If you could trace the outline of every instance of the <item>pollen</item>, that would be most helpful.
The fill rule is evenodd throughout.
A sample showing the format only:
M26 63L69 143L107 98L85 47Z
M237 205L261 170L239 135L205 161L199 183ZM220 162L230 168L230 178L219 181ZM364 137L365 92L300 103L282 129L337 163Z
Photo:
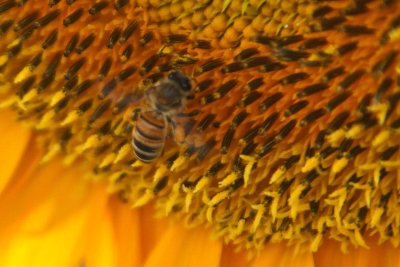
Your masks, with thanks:
M365 235L376 234L381 242L387 241L398 247L399 241L398 223L400 176L400 130L400 3L396 1L373 0L367 1L254 1L250 0L190 1L151 0L98 2L76 1L1 0L0 7L0 107L13 109L18 119L31 127L47 152L41 162L46 162L62 154L67 164L86 164L96 180L103 180L108 186L110 194L116 194L132 208L152 204L160 216L169 216L184 220L188 226L208 225L225 241L255 252L266 243L284 241L316 251L326 238L333 238L345 248L349 245L367 247ZM141 110L148 107L141 96L151 86L177 68L193 80L193 89L180 115L171 116L162 154L154 162L145 163L136 158L132 146L132 133Z

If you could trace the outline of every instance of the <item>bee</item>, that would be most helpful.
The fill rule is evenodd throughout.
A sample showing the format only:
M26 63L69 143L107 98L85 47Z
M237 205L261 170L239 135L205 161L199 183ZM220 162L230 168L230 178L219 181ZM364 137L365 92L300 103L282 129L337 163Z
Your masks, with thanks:
M143 96L146 108L140 111L132 131L132 144L134 153L137 159L145 163L150 163L157 159L162 153L166 139L171 129L175 138L176 118L182 111L186 105L186 101L192 89L192 80L185 74L176 70L172 70L167 76L162 78L153 84L149 85Z

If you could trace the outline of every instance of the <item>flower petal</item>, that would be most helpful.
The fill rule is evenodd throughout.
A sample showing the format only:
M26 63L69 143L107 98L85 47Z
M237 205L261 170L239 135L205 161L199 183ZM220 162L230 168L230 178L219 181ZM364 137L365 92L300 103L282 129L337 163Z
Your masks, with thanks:
M116 236L115 238L116 247L118 255L117 264L118 267L127 267L142 266L142 249L140 241L141 236L140 219L140 215L139 211L131 209L130 206L123 203L117 198L112 198L108 208L113 210L113 228Z
M31 135L31 131L23 127L15 121L15 114L10 111L2 110L0 113L0 131L1 135L0 142L0 161L1 165L0 170L0 194L9 181L18 165L21 161L28 145L30 140Z
M392 267L400 267L400 248L394 248L392 244L386 243L378 245L376 240L374 238L370 238L369 249L361 248L350 248L348 253L343 253L340 248L340 244L334 241L330 241L326 240L315 255L316 267L324 266L325 267L364 267L369 266Z
M112 225L110 215L106 209L106 197L99 197L90 204L90 209L89 216L85 230L85 243L86 243L83 260L85 266L96 266L100 267L105 266L116 266L116 248L113 239Z
M20 175L30 177L22 179L18 185L12 186L0 197L0 237L0 266L36 266L40 267L53 266L77 266L81 259L83 229L87 220L89 197L88 190L97 191L89 186L88 181L81 177L82 170L78 167L72 168L64 168L57 160L49 164L43 165L36 168L31 168ZM92 197L97 195L93 193Z
M122 203L114 197L110 197L104 189L101 196L97 200L90 204L91 208L90 216L87 222L87 226L85 230L85 234L87 239L87 245L85 249L84 263L86 267L122 267L127 266L131 267L138 266L142 266L141 262L142 258L140 244L139 212Z
M24 174L23 170L20 176L24 177L21 181L14 186L11 186L0 198L0 216L2 219L0 222L1 230L5 229L16 222L21 223L24 229L31 231L41 231L49 227L52 223L61 222L73 212L75 212L80 205L85 202L88 197L89 181L82 178L83 170L77 167L73 168L65 168L59 161L55 161L49 164L33 167L32 174L28 169Z
M275 243L271 243L266 245L264 249L260 252L260 254L251 267L263 267L267 266L282 267L314 267L314 262L313 257L311 252L305 252L300 254L296 254L295 249L290 247L283 243L273 244Z
M210 233L209 233L203 229L194 229L188 230L180 225L175 225L168 230L157 245L146 262L145 267L156 267L160 266L167 267L187 267L185 266L198 267L204 266L213 267L219 267L222 245L221 241L211 240L210 237Z
M34 233L24 232L19 229L14 229L15 233L9 243L5 247L3 244L0 254L1 262L1 266L5 267L26 266L36 267L73 266L78 266L79 259L76 255L76 251L79 246L79 242L84 225L85 211L82 209L68 219L45 231L40 233Z
M247 252L245 251L235 252L235 248L233 245L227 244L228 245L224 245L220 264L221 267L227 266L232 267L238 267L249 266L251 263L249 259L247 259Z
M190 266L195 267L199 267L206 266L215 267L219 266L220 259L222 250L222 240L212 240L209 232L203 229L197 229L195 230L189 230L187 238L184 242L183 246L180 251L178 259L175 266L183 267ZM173 244L171 241L170 245Z
M141 242L140 240L141 245L142 255L145 260L151 253L158 242L162 237L169 229L168 225L170 225L170 221L164 217L160 218L156 218L155 213L155 208L151 205L147 205L139 210L140 214L140 228L142 233L141 236Z

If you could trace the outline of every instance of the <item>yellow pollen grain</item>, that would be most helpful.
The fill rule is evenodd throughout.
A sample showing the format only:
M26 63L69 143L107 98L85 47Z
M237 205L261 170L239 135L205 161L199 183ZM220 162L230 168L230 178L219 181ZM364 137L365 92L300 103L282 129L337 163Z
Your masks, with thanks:
M252 207L255 211L256 209L256 214L250 231L253 233L255 233L260 224L265 212L265 206L263 205L255 205Z
M65 97L65 93L62 91L57 91L53 97L52 98L50 102L50 106L52 106L52 107L56 105L61 99Z
M86 150L91 148L94 147L98 146L101 142L101 141L97 135L91 135L87 140L80 148L77 148L77 151L81 153Z
M159 181L162 177L164 177L166 173L168 170L167 166L165 165L161 165L156 171L154 175L154 179L155 181Z
M369 171L374 170L380 165L376 164L362 164L364 165L360 165L359 168L360 170L364 170Z
M302 192L305 188L305 186L304 185L300 185L296 187L296 188L289 199L288 204L290 205L291 209L290 208L292 218L296 218L299 211L300 211L299 206L299 199Z
M49 149L45 155L42 158L40 162L42 164L43 164L49 161L53 158L60 152L61 148L59 144L55 145L51 145Z
M349 138L354 139L358 138L361 133L363 132L364 128L362 125L355 125L351 127L346 133L346 137Z
M269 183L272 184L281 179L281 177L285 174L286 170L287 169L283 166L282 166L278 168L272 175L270 179Z
M209 223L212 223L213 221L213 213L215 209L213 206L209 206L206 211L206 218Z
M381 132L373 139L372 144L373 147L376 147L380 145L388 140L391 134L390 135L390 131L386 130Z
M132 206L132 208L137 208L143 206L149 202L150 200L154 198L154 195L152 190L148 189L146 189L142 196L137 199Z
M131 148L130 144L125 144L118 150L117 155L113 162L115 164L121 161L128 156L131 152Z
M53 119L55 116L55 111L53 110L49 110L51 111L46 112L43 116L39 122L39 123L36 127L36 129L40 130L41 129L47 128L53 123Z
M387 167L391 168L400 166L400 161L398 160L396 161L382 161L381 163L383 167Z
M211 199L207 204L210 206L214 206L222 201L228 197L230 193L228 190L224 190L224 191L218 193L211 198Z
M226 187L232 184L237 178L237 174L233 172L233 173L230 174L226 176L223 180L218 183L219 187Z
M380 176L380 169L376 168L377 169L374 169L373 179L375 186L379 184Z
M346 135L346 131L344 129L340 129L330 134L326 137L329 143L334 144L332 145L338 146L338 144L344 139Z
M189 191L186 191L185 202L185 211L188 212L190 208L191 202L192 204L193 196L193 192Z
M23 103L24 103L28 102L32 100L38 96L38 92L35 90L31 90L25 95L24 95L21 101Z
M174 162L172 166L171 167L171 171L173 171L177 169L183 165L186 161L186 157L182 156L179 156Z
M202 191L202 189L204 189L209 183L209 178L204 176L198 181L198 183L196 185L194 191L193 189L193 193L196 193Z
M311 248L310 246L312 252L316 252L317 251L320 244L322 240L322 234L318 233L314 238L311 244Z
M77 153L75 151L70 153L63 159L62 163L66 165L67 166L71 166L71 164L75 162L75 161L80 155L81 154Z
M60 122L61 126L65 126L75 121L79 118L80 115L78 111L75 110L75 111L70 112L63 121Z
M301 170L303 173L308 172L317 167L319 163L319 160L317 156L313 156L315 157L307 158L305 163Z
M171 191L171 193L167 202L165 206L165 215L166 215L170 214L173 210L174 206L176 205L178 201L179 193L181 186L181 184L179 183L175 183Z
M108 154L102 161L99 166L101 168L103 168L113 163L116 157L116 156L113 152L112 154Z
M240 219L237 224L235 228L231 231L231 237L232 239L238 236L243 232L246 225L246 221L244 219Z
M247 186L249 182L252 169L256 162L254 161L249 163L248 163L245 168L243 176L244 182L244 187L248 187Z
M21 82L28 77L31 73L30 69L28 68L30 67L24 67L16 76L14 80L14 83L19 83Z
M362 247L368 249L369 249L369 245L368 247L360 232L357 228L354 232L355 233L355 237L357 244L358 244Z
M333 174L337 174L343 170L348 163L348 159L345 157L341 157L343 158L337 159L335 160L332 166L332 172Z
M6 66L5 65L7 62L9 58L7 55L3 55L1 56L0 57L0 67Z

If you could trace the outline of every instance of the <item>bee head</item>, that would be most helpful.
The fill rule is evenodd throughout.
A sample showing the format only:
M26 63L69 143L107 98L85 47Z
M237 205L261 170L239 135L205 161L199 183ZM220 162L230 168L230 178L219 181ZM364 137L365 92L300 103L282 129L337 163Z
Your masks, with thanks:
M181 87L184 92L188 93L191 91L192 87L191 81L190 78L181 72L176 70L172 70L168 75L168 79L175 82Z
M182 101L184 101L185 93L181 90L179 85L175 82L171 81L168 79L162 79L156 83L152 86L146 91L145 96L149 102L152 107L156 110L162 113L172 112L182 107Z

